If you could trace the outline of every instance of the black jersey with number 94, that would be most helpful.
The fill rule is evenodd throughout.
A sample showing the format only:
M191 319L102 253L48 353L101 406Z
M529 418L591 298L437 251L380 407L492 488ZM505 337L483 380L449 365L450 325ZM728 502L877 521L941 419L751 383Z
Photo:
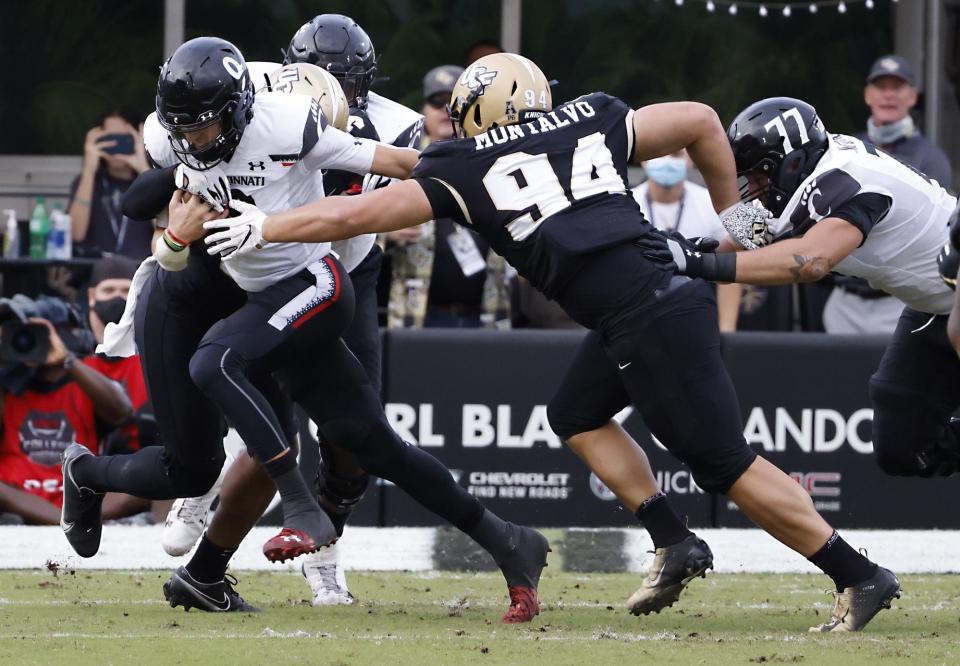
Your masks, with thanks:
M435 142L424 151L413 175L422 185L437 217L450 217L480 234L534 286L553 297L576 273L588 254L641 237L650 231L628 187L627 166L633 151L633 111L618 98L595 92L566 103L546 115L523 124L496 128L472 138Z

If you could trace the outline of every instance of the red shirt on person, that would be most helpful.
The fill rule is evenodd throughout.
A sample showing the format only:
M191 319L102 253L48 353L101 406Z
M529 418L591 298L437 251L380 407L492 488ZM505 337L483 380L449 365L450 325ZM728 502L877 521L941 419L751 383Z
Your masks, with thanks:
M75 382L71 381L49 392L41 392L28 389L19 395L8 393L4 395L2 417L3 432L0 441L0 481L40 497L57 506L62 505L62 487L61 456L64 449L76 441L97 454L98 440L93 402Z
M109 357L101 355L93 355L84 359L84 363L106 376L121 384L129 398L135 413L139 413L147 404L148 396L139 356L123 357ZM141 448L137 423L134 421L120 428L120 434L126 438L126 450L135 451Z

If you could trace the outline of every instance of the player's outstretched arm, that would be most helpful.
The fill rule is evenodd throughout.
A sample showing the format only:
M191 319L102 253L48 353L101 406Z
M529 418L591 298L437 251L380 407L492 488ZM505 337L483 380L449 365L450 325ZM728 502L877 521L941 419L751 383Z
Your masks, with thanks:
M328 197L295 209L268 216L254 206L238 201L231 205L242 214L237 217L210 221L203 226L213 232L205 238L209 254L220 254L226 259L246 254L259 248L266 242L324 242L341 240L367 233L388 232L424 223L434 217L430 202L419 183L413 179L360 195Z
M842 218L825 218L811 228L802 238L788 239L754 250L736 253L736 282L752 284L771 285L818 281L829 273L844 258L859 246L864 237L860 229Z
M633 124L635 138L633 159L634 163L670 154L685 148L700 172L710 193L715 210L719 213L739 203L739 193L736 180L736 166L726 133L715 111L709 106L694 102L676 102L644 106L634 111Z
M376 146L373 162L370 170L373 174L404 180L410 177L419 159L419 152L413 149L396 147L381 143Z

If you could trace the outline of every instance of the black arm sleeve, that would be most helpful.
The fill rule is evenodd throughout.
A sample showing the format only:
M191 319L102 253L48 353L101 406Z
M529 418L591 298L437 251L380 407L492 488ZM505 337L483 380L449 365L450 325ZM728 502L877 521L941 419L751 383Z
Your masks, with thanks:
M835 217L845 220L859 229L863 233L864 241L873 227L883 219L889 211L892 204L891 198L883 194L865 192L855 196L830 213L828 217Z
M436 179L428 177L413 178L422 188L431 205L435 219L444 218L450 218L459 223L464 224L464 213L448 187Z
M166 207L175 189L174 174L176 166L165 168L148 170L138 175L122 197L122 213L131 219L139 221L148 221L152 219Z

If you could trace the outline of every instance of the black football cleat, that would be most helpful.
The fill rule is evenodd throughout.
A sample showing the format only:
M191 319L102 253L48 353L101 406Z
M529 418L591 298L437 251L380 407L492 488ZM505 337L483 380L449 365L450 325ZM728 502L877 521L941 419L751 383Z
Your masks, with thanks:
M654 561L640 588L628 600L629 611L634 615L644 615L654 612L658 613L664 608L671 606L678 600L683 589L696 577L705 577L707 569L713 568L713 555L708 545L696 535L691 535L679 543L656 549Z
M62 463L63 491L62 511L60 524L70 544L78 555L87 558L94 556L99 550L102 530L101 507L104 495L79 485L74 479L73 466L76 461L85 455L93 455L87 448L74 442L64 450Z
M892 600L901 596L900 583L895 574L889 570L878 566L875 575L864 582L845 588L843 592L835 593L835 601L830 620L823 624L809 628L811 632L823 633L836 632L860 632L882 609L890 609Z
M228 574L220 581L213 583L201 583L193 579L185 567L180 566L163 586L164 595L171 607L183 606L185 611L195 608L207 612L260 612L260 609L249 604L233 589L237 582L236 578Z

